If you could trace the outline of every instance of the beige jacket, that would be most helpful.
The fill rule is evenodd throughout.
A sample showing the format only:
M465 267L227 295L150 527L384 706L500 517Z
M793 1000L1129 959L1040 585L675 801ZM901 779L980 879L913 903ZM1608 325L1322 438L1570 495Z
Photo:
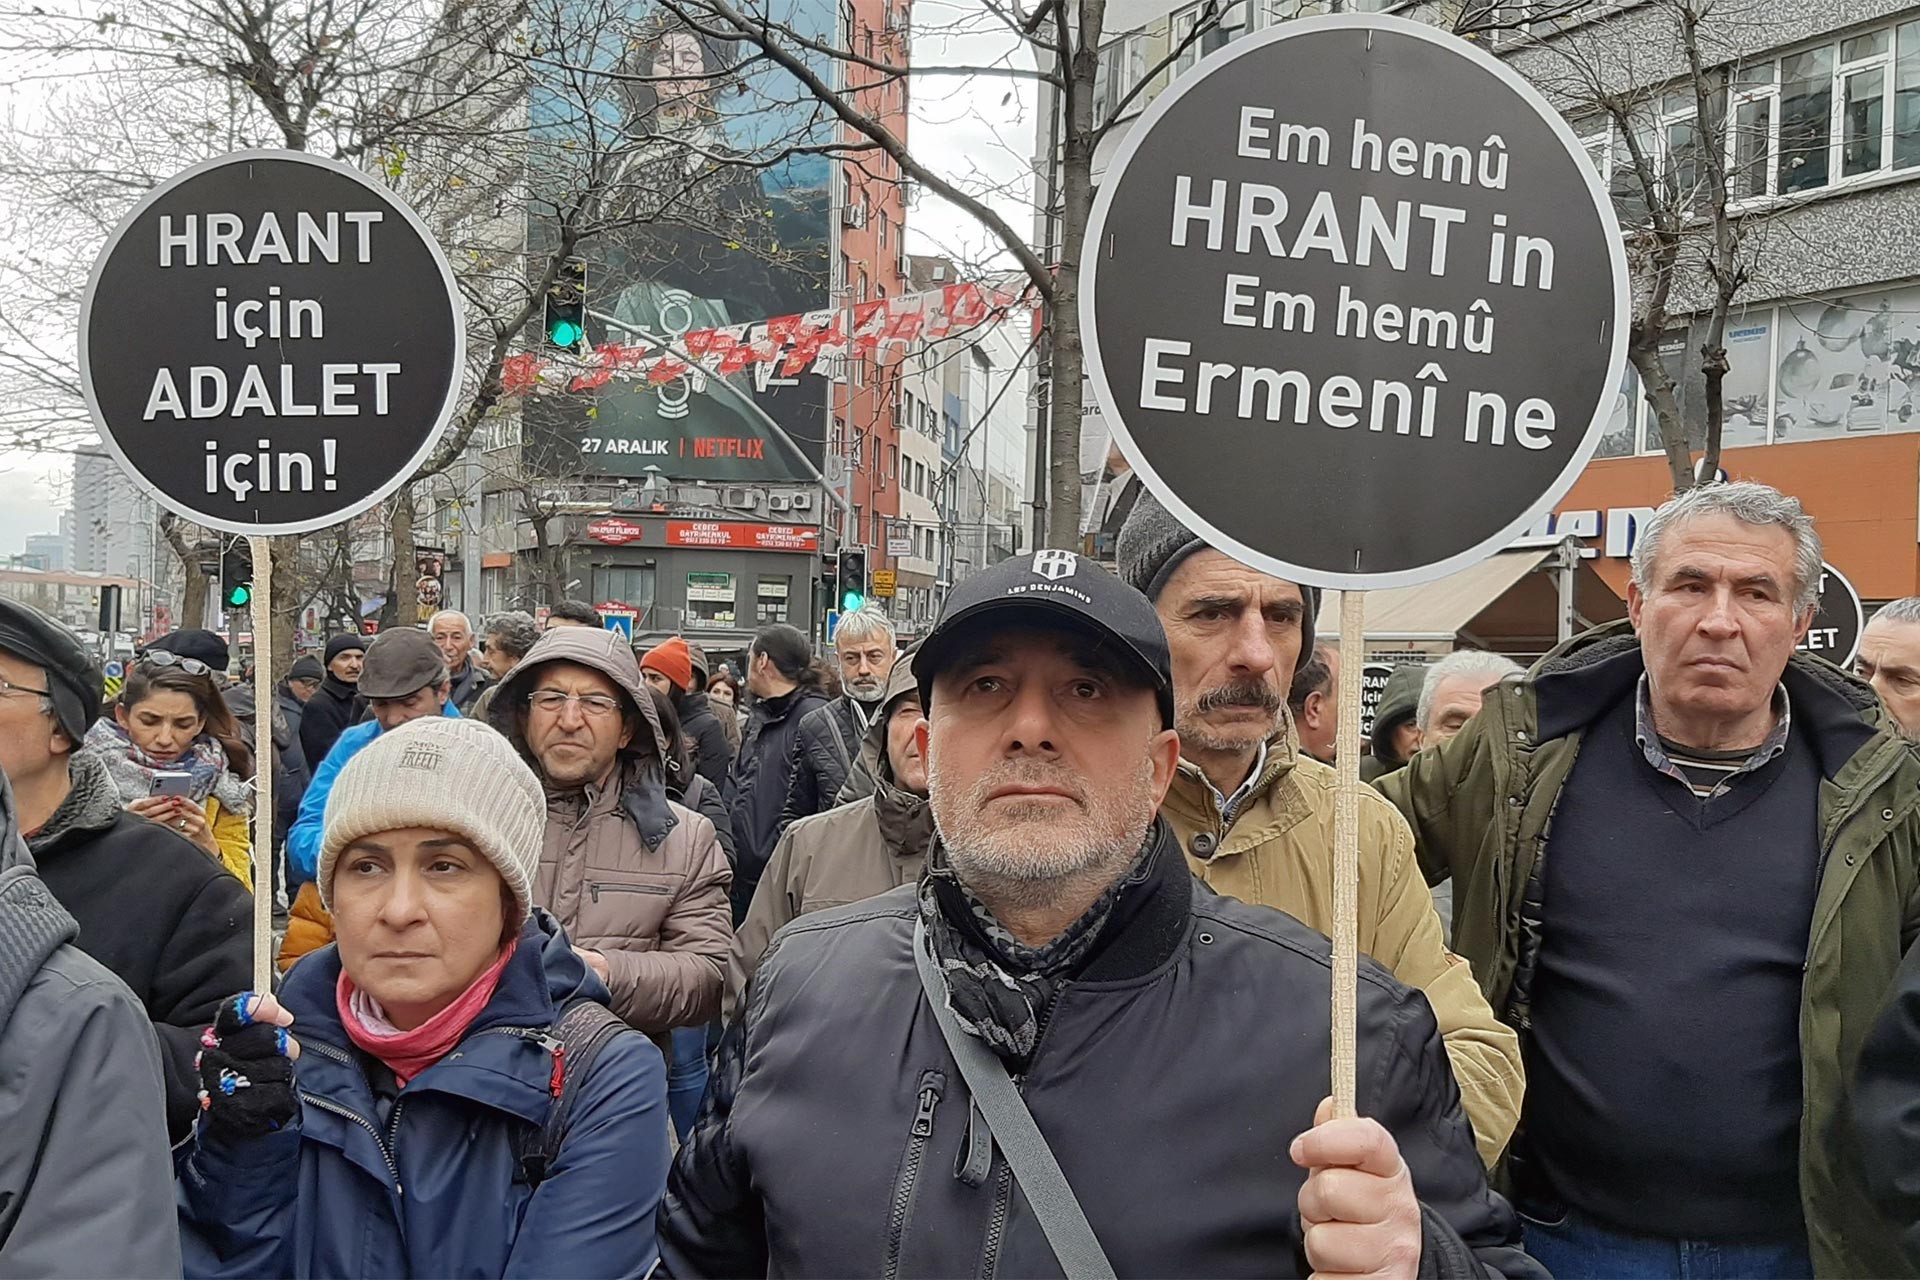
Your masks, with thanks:
M614 1009L630 1025L659 1039L674 1027L701 1025L718 1013L731 930L731 869L710 819L667 799L661 763L673 754L633 657L617 633L563 627L544 634L526 657L499 683L489 718L539 770L525 742L525 698L542 666L553 661L571 662L602 672L628 695L640 729L621 755L607 786L549 793L549 809L533 899L557 918L575 945L605 955Z
M730 1019L741 994L776 931L804 914L865 900L920 877L933 834L932 812L925 798L898 788L885 749L887 723L901 697L917 691L907 662L896 663L883 696L881 710L869 727L862 753L875 770L871 796L793 822L780 837L729 954L724 1005Z
M928 803L884 783L874 796L798 820L784 832L758 885L749 911L738 931L728 959L724 1011L729 1019L743 990L776 931L799 916L870 898L920 877L933 829Z
M1359 950L1429 997L1482 1158L1492 1167L1518 1123L1524 1088L1524 1073L1517 1034L1494 1017L1466 960L1447 951L1428 888L1414 858L1412 835L1404 819L1383 797L1365 787L1360 806ZM1185 848L1192 871L1215 891L1251 903L1276 908L1323 932L1331 931L1335 771L1299 753L1290 722L1285 735L1271 743L1262 776L1229 827L1222 823L1219 800L1198 767L1183 759L1161 810Z
M533 897L556 916L576 946L603 953L609 966L614 1010L634 1028L657 1036L675 1027L702 1025L718 1011L731 926L728 892L732 874L710 819L667 801L674 824L656 848L648 848L625 802L625 787L610 786L552 796Z

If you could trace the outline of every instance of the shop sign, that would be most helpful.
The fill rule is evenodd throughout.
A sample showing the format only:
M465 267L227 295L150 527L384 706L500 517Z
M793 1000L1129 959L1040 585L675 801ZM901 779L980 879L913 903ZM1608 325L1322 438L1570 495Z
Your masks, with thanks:
M604 544L618 546L641 540L644 531L641 526L631 521L616 517L593 520L585 529L589 537Z
M818 552L819 530L813 526L774 525L733 522L698 521L671 521L667 524L666 545L674 547L700 547L720 549L763 550L794 552Z

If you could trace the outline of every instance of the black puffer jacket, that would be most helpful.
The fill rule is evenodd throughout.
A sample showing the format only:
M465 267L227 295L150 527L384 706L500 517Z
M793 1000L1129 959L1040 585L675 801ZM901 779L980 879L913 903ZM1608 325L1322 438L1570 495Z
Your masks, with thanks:
M724 788L734 752L732 741L712 707L708 695L702 691L677 695L675 706L683 731L693 743L694 767L697 773L708 780L716 790ZM729 707L725 714L733 715Z
M799 726L795 741L792 774L780 819L780 830L797 820L836 806L836 798L859 754L868 729L853 698L844 695L806 715Z
M659 1229L664 1269L673 1276L1062 1274L1023 1196L990 1143L970 1144L967 1090L921 991L912 955L917 890L909 884L875 899L801 918L780 931L752 979L741 1016L725 1036L700 1119L676 1160ZM1287 1156L1327 1089L1329 941L1288 916L1197 890L1173 837L1158 823L1150 875L1124 892L1095 950L1057 997L1020 1088L1117 1272L1124 1275L1229 1277L1307 1275L1296 1202L1305 1174ZM1519 1248L1519 1220L1489 1186L1427 1001L1363 958L1358 999L1358 1108L1393 1131L1424 1207L1422 1277L1545 1275Z
M733 832L736 872L732 887L734 924L743 919L759 879L780 834L779 822L790 782L794 743L802 720L814 708L825 705L828 697L817 688L803 685L778 698L758 699L751 709L738 758L728 779L725 795Z

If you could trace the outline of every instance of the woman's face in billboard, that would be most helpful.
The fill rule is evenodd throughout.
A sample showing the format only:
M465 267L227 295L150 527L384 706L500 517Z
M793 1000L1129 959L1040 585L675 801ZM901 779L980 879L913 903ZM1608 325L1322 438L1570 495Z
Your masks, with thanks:
M705 98L711 85L704 77L706 70L703 49L697 37L689 32L675 31L663 35L655 50L652 73L656 77L679 77L658 82L655 87L661 101L693 102Z

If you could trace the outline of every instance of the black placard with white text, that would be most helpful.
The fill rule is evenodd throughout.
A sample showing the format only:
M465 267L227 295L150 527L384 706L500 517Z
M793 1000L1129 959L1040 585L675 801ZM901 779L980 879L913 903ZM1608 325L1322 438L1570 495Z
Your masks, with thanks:
M1820 598L1813 621L1798 647L1803 652L1811 653L1843 667L1850 667L1857 654L1864 625L1864 610L1859 594L1845 575L1831 565L1823 564L1820 586Z
M455 409L464 357L464 326L459 295L445 258L414 212L390 192L347 165L300 153L260 150L229 155L192 167L151 191L121 223L97 259L80 316L82 386L107 449L162 505L205 526L248 535L299 533L350 518L395 490L429 454Z
M1157 496L1221 551L1291 580L1333 588L1391 588L1441 577L1505 546L1570 487L1596 446L1624 368L1628 289L1622 242L1610 203L1573 133L1533 87L1479 48L1429 26L1395 18L1338 16L1289 22L1216 51L1157 99L1127 135L1101 186L1083 256L1081 307L1090 378L1116 440Z

